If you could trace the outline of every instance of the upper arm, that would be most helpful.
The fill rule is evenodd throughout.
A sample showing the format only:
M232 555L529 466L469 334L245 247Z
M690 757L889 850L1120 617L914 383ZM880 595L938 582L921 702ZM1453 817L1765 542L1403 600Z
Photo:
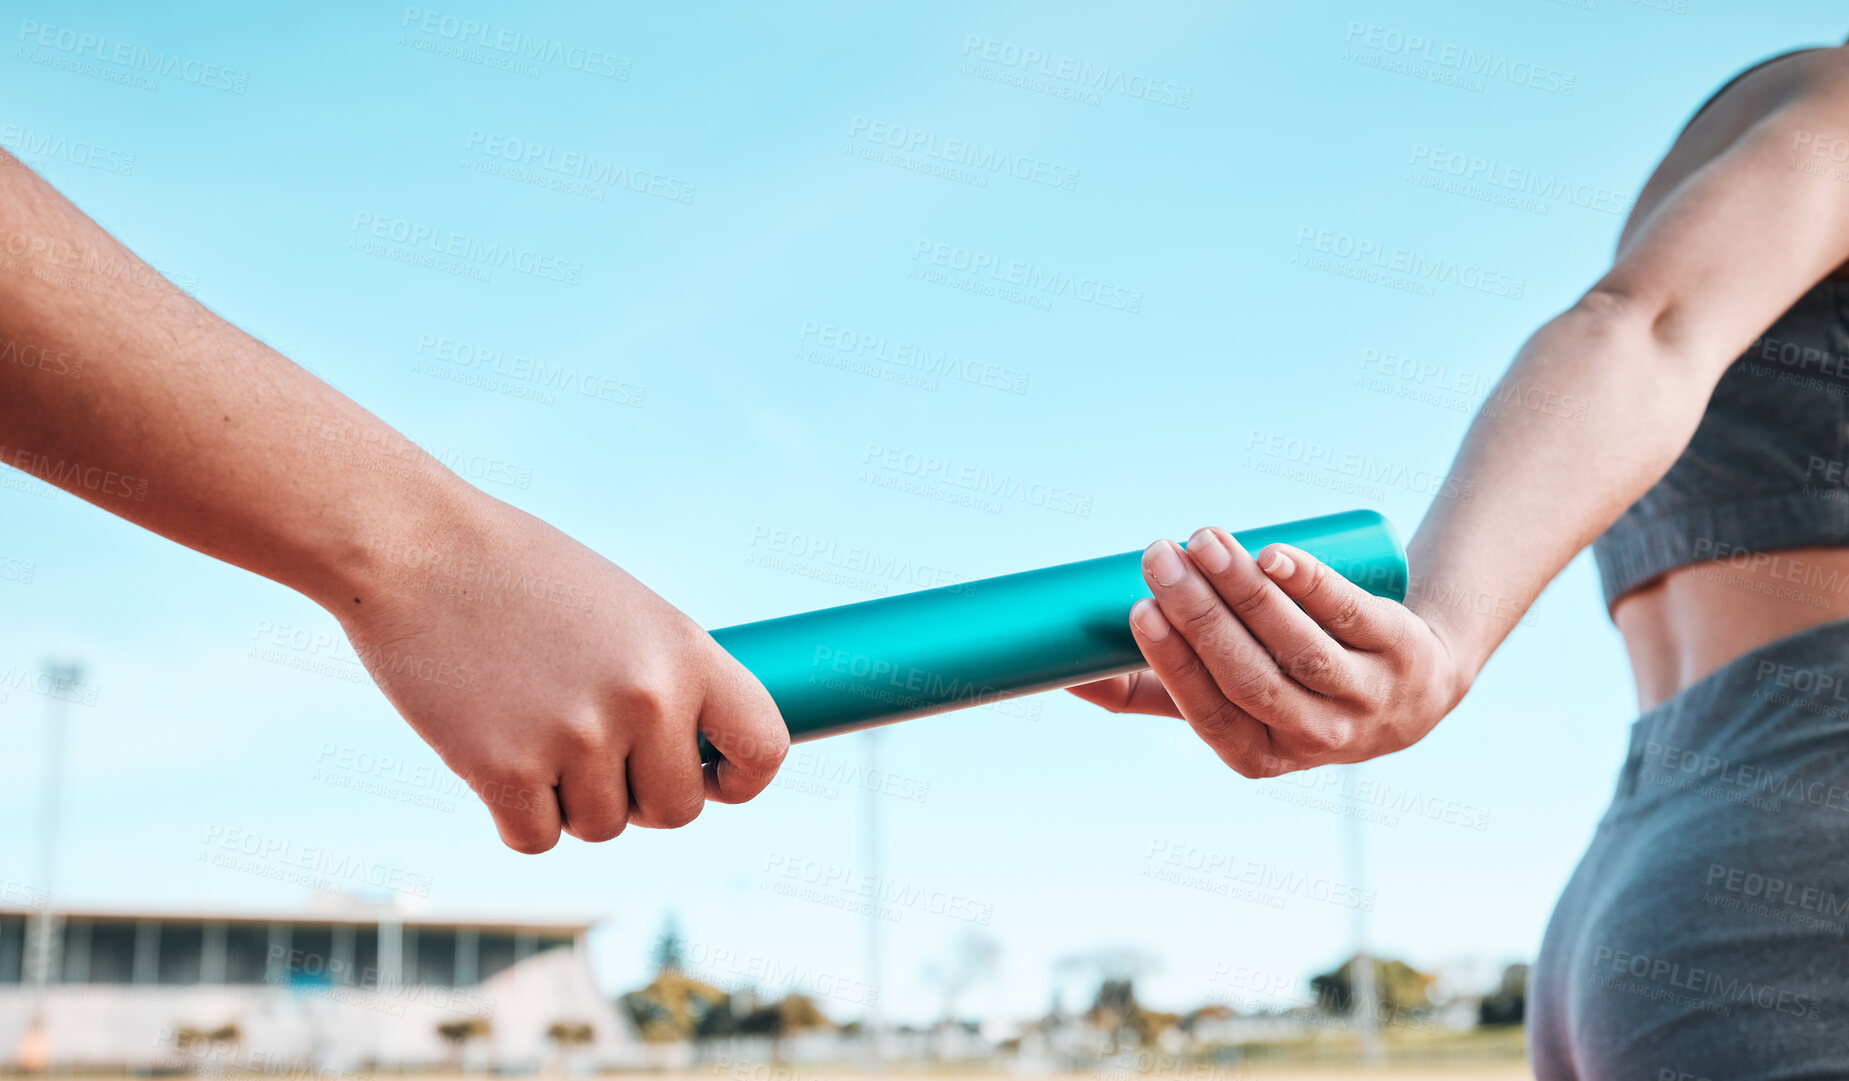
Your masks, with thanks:
M1668 350L1716 375L1802 295L1849 258L1849 56L1833 57L1811 86L1762 116L1722 150L1675 185L1628 237L1612 270L1591 291L1648 318L1653 333Z

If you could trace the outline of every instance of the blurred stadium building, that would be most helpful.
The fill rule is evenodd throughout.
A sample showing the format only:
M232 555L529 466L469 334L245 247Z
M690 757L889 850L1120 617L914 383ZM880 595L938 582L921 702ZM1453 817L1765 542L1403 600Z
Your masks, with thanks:
M233 1072L435 1067L587 1070L640 1064L643 1049L632 1022L596 987L586 954L585 935L597 922L435 918L388 909L335 909L289 914L132 911L49 911L41 906L0 906L0 1069L95 1068L159 1071L216 1066Z

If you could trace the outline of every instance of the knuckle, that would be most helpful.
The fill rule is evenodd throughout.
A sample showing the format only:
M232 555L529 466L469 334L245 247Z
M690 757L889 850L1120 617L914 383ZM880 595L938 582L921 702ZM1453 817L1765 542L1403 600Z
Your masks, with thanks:
M1405 671L1410 671L1416 663L1417 650L1406 649L1415 623L1414 618L1385 618L1381 622L1388 624L1385 642L1377 652L1387 656L1391 663ZM1389 603L1384 610L1396 616L1411 616L1405 610Z
M1179 622L1184 637L1201 634L1217 628L1224 615L1224 608L1217 602L1204 597L1190 597L1180 605Z
M569 752L575 755L590 756L600 753L607 746L608 736L604 726L598 718L586 716L573 718L561 722L558 727L559 737Z
M1311 595L1330 586L1330 578L1331 572L1327 565L1318 560L1310 559L1308 564L1309 578L1305 586L1305 596Z
M1326 621L1326 625L1337 631L1346 631L1354 629L1364 621L1366 614L1360 596L1350 593L1338 599L1331 613Z
M1239 722L1245 718L1243 712L1229 701L1221 699L1202 711L1193 724L1207 742L1216 745L1229 739Z
M1315 757L1331 755L1344 750L1352 740L1354 727L1345 720L1334 719L1309 727L1302 733L1301 742Z
M1272 675L1259 668L1253 667L1227 680L1225 689L1228 698L1250 712L1265 714L1273 710L1281 701L1281 690Z
M1283 666L1285 674L1301 683L1312 684L1328 682L1336 667L1335 659L1323 645L1314 645L1303 648L1289 657Z
M638 683L625 683L614 690L611 695L611 707L619 718L632 722L648 722L657 720L665 716L668 706L668 696L663 690L652 684Z
M1250 584L1238 597L1226 597L1228 605L1234 613L1243 618L1259 615L1275 604L1276 598L1267 582L1261 580Z
M686 826L698 818L705 805L703 795L696 793L690 796L678 796L673 799L664 801L660 806L651 809L650 819L662 829L676 829Z
M523 815L536 813L542 809L541 796L549 793L552 783L548 775L536 770L503 770L465 774L465 781L487 807L498 815L518 814Z

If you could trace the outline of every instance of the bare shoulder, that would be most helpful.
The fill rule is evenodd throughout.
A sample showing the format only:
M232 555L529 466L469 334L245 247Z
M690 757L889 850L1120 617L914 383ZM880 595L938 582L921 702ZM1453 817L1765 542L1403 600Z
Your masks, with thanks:
M1618 243L1623 249L1635 228L1650 215L1651 211L1689 175L1723 152L1765 116L1804 99L1818 99L1843 108L1845 120L1849 120L1849 45L1810 49L1788 54L1754 68L1725 87L1678 136L1641 191Z

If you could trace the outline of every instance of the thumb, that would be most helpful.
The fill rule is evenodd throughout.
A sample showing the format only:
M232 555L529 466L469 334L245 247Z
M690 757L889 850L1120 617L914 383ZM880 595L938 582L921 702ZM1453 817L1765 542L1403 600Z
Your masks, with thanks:
M742 803L758 795L773 779L789 748L789 734L775 702L759 680L709 637L706 687L698 724L699 730L724 759L704 766L707 799L723 803Z

